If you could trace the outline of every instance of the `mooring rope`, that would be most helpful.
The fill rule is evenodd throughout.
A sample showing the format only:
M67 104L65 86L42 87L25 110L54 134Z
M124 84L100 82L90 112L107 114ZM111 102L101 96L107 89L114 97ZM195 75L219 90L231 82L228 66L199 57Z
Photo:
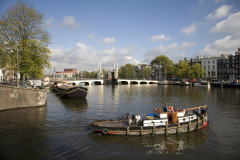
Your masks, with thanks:
M57 94L61 94L61 93L63 94L59 96L59 98L64 95L64 93L68 90L68 86L67 89L60 93L55 93Z

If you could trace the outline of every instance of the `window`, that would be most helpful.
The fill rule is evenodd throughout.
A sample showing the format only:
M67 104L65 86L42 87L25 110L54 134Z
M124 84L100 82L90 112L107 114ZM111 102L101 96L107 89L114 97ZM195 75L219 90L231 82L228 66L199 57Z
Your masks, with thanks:
M212 64L215 64L215 60L212 60Z
M204 64L205 66L205 62L204 60Z
M215 69L215 65L212 65L212 69L216 70Z
M210 64L210 61L208 61L208 64Z
M210 70L210 65L208 65L208 70Z
M210 72L208 72L208 76L210 76Z

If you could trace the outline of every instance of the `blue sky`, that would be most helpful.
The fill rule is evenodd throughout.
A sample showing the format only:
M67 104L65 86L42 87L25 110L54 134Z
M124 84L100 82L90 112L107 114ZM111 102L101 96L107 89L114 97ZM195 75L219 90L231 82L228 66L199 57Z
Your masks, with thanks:
M188 58L220 56L222 54L234 54L240 46L240 0L184 0L182 1L176 0L165 1L159 0L65 0L28 0L28 3L35 6L36 10L44 14L44 26L52 36L49 47L52 52L50 63L58 72L68 68L75 68L79 71L84 70L92 71L97 70L98 61L102 62L102 68L113 69L113 62L118 62L118 67L122 66L128 63L134 64L145 63L149 64L154 58L160 55L166 55L175 63L184 58ZM17 2L17 0L0 0L0 12L4 13L8 7Z

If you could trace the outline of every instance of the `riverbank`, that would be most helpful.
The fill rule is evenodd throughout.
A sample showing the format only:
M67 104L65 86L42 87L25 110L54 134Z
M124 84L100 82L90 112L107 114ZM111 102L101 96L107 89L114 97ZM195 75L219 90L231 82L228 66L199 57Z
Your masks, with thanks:
M50 88L45 88L44 90L29 88L22 88L18 87L8 86L1 85L0 88L0 111L3 110L14 109L19 108L34 107L43 106L46 104L47 98L47 92L49 89Z

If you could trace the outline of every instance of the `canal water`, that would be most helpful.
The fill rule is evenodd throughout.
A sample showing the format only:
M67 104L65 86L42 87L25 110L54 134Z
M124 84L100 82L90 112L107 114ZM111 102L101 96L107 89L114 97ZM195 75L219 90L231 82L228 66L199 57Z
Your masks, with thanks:
M87 86L89 89L88 95L86 99L71 100L58 98L52 91L48 93L47 105L43 107L30 108L10 110L0 112L0 159L6 160L13 159L25 159L29 160L36 159L40 160L51 159L108 159L162 159L239 159L240 153L240 89L233 88L201 87L178 86L172 85L141 84L139 85L97 85ZM122 136L103 135L93 132L87 128L92 120L117 118L124 115L128 112L135 114L140 114L143 118L148 114L153 113L153 109L163 107L165 103L172 106L182 109L205 105L208 107L208 117L210 124L204 128L193 132L169 135L141 136L128 137Z

